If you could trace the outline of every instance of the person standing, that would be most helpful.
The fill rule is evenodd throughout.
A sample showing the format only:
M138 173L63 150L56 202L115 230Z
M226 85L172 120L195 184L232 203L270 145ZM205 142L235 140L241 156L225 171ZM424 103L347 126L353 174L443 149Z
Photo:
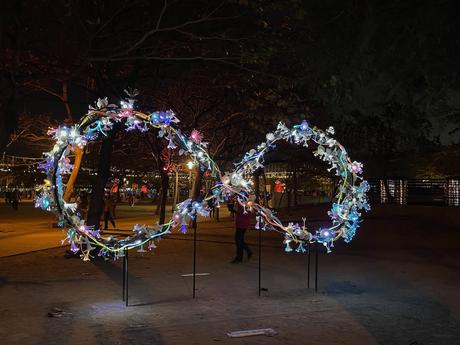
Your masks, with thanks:
M250 213L244 213L244 207L237 202L239 201L235 201L233 209L235 221L235 234L236 254L235 258L230 263L242 263L244 253L246 250L248 261L251 257L253 253L245 241L245 233L250 224Z
M10 193L7 189L5 192L5 204L7 205L11 204L11 191Z
M111 223L114 228L116 228L116 225L114 219L112 215L113 207L113 201L110 197L110 195L106 195L104 199L104 230L107 230L108 228L108 221L110 220Z
M79 202L79 204L78 202L81 218L86 220L87 213L88 209L88 196L86 192L84 191L82 191L80 195Z
M114 220L117 219L116 216L116 208L118 200L118 198L116 194L113 194L111 197L112 203L111 214Z
M212 198L208 200L209 215L210 218L214 218L215 214L215 202L214 198Z
M20 200L19 191L16 189L15 188L11 195L11 200L12 208L16 211L18 210L19 200Z
M133 192L129 192L128 200L128 204L132 207L134 206L134 199Z

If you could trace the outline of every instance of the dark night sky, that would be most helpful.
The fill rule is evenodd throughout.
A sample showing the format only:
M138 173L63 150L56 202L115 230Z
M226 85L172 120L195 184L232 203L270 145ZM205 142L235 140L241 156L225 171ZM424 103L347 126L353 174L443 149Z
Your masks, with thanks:
M460 79L458 59L460 55L457 1L360 1L346 2L337 0L317 1L228 1L219 6L212 0L178 1L164 9L163 2L121 0L84 2L64 2L45 0L2 1L0 12L2 67L0 110L2 146L14 126L15 119L20 111L33 114L50 113L54 119L65 118L65 105L55 97L33 90L32 82L58 91L63 80L69 83L69 100L75 120L99 97L107 96L115 103L124 88L131 86L139 88L144 96L141 102L149 110L169 107L179 112L186 125L194 125L191 120L204 104L185 104L187 100L200 98L216 104L205 120L217 123L228 114L241 111L246 121L233 123L235 144L247 135L257 140L279 120L298 121L305 117L322 127L334 125L347 145L354 146L348 132L352 127L368 126L369 133L377 122L384 124L390 115L394 117L394 137L418 135L430 140L438 136L442 145L457 145L460 139L460 131L453 132L460 124ZM430 121L433 129L427 134L420 122ZM389 113L390 109L399 109L399 114ZM406 147L408 152L415 149L412 144ZM237 128L243 122L246 128Z

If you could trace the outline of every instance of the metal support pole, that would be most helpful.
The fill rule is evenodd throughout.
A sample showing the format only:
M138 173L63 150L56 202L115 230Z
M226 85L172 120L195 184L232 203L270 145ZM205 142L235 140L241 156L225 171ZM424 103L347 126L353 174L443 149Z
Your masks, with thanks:
M126 308L128 305L128 289L129 285L128 268L128 249L125 249L124 264L124 275L125 279L124 284L124 291L125 295L124 298Z
M122 276L122 301L125 301L125 289L126 271L126 260L124 255L123 259Z
M318 265L319 253L318 242L315 242L315 292L319 291L318 290Z
M262 231L259 226L259 244L258 242L259 250L259 289L258 293L259 297L261 295L261 291L267 291L267 289L261 287L261 257L262 245L261 247L262 239L261 237ZM263 193L264 203L264 207L269 208L267 195L266 184L266 178L265 171L264 169L262 173ZM259 218L261 215L260 210L259 212Z
M308 241L307 248L308 251L307 256L307 288L310 288L310 281L311 259L311 245Z
M261 235L262 231L259 227L258 232L259 230L258 239L258 295L260 298L262 289L261 286L261 252L262 248L261 243L262 242ZM259 221L260 219L260 213L259 215Z
M193 227L193 298L195 298L196 292L196 254L197 234L197 228L196 217L193 221L192 225Z

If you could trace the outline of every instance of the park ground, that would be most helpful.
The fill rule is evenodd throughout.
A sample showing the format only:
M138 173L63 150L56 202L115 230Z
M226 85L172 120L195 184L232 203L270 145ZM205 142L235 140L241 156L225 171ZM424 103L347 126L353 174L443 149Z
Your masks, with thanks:
M250 260L237 265L229 263L234 254L232 219L224 211L220 222L205 219L198 223L197 272L210 274L197 277L196 299L192 299L192 278L181 276L192 272L193 243L191 234L174 234L160 241L154 252L140 253L131 250L129 257L129 307L122 302L122 260L84 262L78 258L64 258L67 246L59 246L64 235L61 230L51 227L53 220L51 216L26 204L16 212L6 206L0 206L0 344L89 344L107 345L144 344L340 344L355 345L388 344L415 345L460 345L460 209L423 206L377 206L366 217L354 241L348 244L339 241L331 254L320 253L319 258L319 292L307 288L307 255L283 252L281 235L274 233L262 233L262 287L268 289L258 298L258 234L254 229L248 232L247 239L255 254ZM142 205L132 208L121 206L118 211L118 228L129 229L135 223L154 223L149 216L152 206ZM294 220L306 215L316 227L327 221L326 206L309 206L282 213L283 220ZM229 338L226 332L272 327L278 335L240 338Z

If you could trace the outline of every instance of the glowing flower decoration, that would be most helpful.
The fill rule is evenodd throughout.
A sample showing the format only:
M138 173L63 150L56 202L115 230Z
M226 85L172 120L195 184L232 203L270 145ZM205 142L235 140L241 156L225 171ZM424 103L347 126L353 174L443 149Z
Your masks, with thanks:
M221 179L222 184L225 185L229 185L231 180L231 177L227 175L224 175Z
M105 110L108 106L108 101L107 97L103 98L97 98L99 99L95 102L95 106L91 106L90 104L89 109L91 111L99 110L101 111Z
M171 150L176 149L177 147L172 139L169 139L169 142L167 148Z
M275 139L275 135L272 133L268 133L267 135L266 133L266 137L267 141L274 141Z
M335 133L335 131L334 127L330 126L326 129L326 132L332 135L336 134Z
M190 139L196 144L200 144L202 142L203 136L198 130L194 129L191 133L190 135Z
M74 242L76 241L71 241L71 246L70 250L75 254L79 252L80 250L79 246Z
M64 157L59 161L59 165L60 173L63 174L70 174L73 168L73 166L70 162L70 160L68 157Z
M57 130L57 129L50 127L49 126L47 133L47 135L51 136L54 135Z
M305 120L303 120L299 127L301 127L299 128L303 131L307 131L309 128L308 122Z
M362 172L363 164L359 162L355 161L351 164L351 171L356 174L361 174Z

